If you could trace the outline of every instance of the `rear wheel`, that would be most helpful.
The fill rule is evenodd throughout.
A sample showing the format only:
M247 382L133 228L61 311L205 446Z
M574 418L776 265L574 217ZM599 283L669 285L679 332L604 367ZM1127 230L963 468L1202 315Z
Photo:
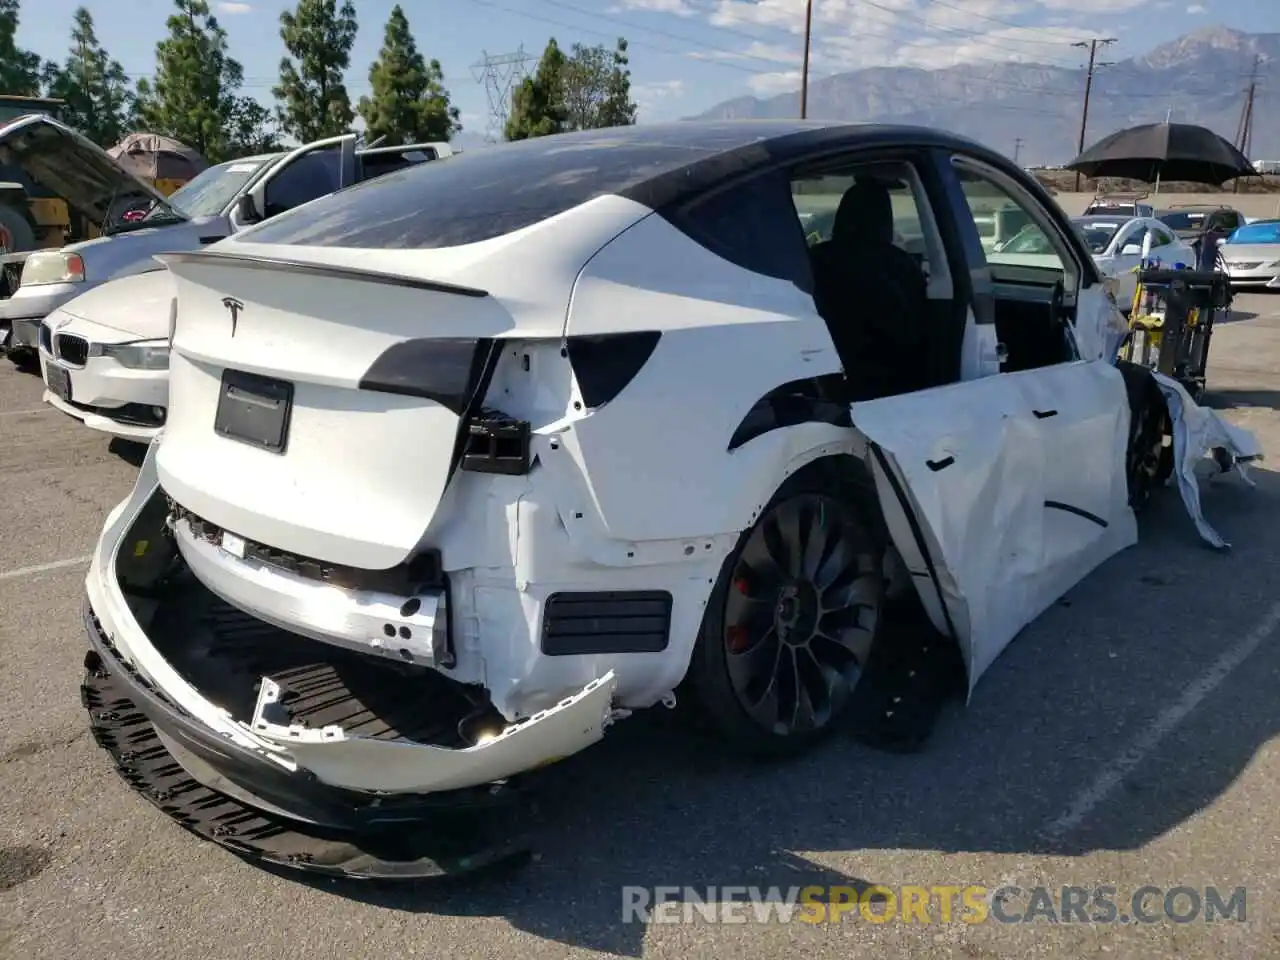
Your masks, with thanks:
M859 489L851 479L842 483L820 476L798 478L778 493L727 560L711 596L691 668L691 680L710 719L735 747L756 755L779 756L799 753L832 730L851 705L878 634L884 600L883 550L850 495Z
M1150 371L1139 365L1122 362L1118 365L1125 378L1130 410L1130 420L1126 465L1130 506L1138 511L1147 504L1153 492L1167 481L1173 470L1172 422L1164 396Z

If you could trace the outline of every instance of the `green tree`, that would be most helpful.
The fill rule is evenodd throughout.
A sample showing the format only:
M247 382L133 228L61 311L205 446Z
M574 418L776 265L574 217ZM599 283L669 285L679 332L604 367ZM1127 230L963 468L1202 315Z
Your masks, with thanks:
M610 66L603 87L603 94L596 119L599 127L634 125L637 119L638 108L631 95L631 77L629 67L628 45L626 39L619 37L611 56Z
M437 59L426 62L419 51L402 8L397 4L392 10L385 29L383 46L368 73L373 95L360 98L358 110L366 125L366 135L370 141L385 136L384 145L391 146L423 141L448 141L461 130L458 109L451 105L450 96L443 84L443 71Z
M110 58L97 39L91 14L85 7L75 10L72 27L70 55L62 66L51 63L45 69L46 87L49 95L65 101L64 119L91 140L105 147L119 142L125 132L133 98L128 79L120 63Z
M271 111L252 97L235 97L228 119L228 153L232 156L247 156L280 151L282 148Z
M511 110L504 133L506 140L513 141L560 133L569 129L569 115L565 94L565 75L568 61L555 39L551 38L540 59L534 76L525 78L513 92Z
M589 46L574 44L565 66L563 87L569 130L591 129L635 124L637 109L630 95L630 76L626 39L619 38L613 51L609 51L603 45Z
M567 55L551 39L533 77L526 78L513 93L511 114L505 131L506 139L515 140L563 132L635 124L638 110L631 97L631 84L626 40L620 37L612 52L602 45L590 46L575 44Z
M36 96L40 95L42 63L39 55L18 48L16 44L16 34L19 23L20 0L0 0L0 94L15 96Z
M151 131L176 138L196 149L214 163L243 154L242 148L235 138L245 131L235 129L246 115L253 116L253 110L238 92L243 83L242 65L229 56L226 32L210 13L207 0L174 0L176 12L167 19L169 36L157 44L155 82L138 81L136 120Z
M354 116L349 96L342 75L350 64L350 52L357 34L356 12L351 0L345 0L339 9L336 0L298 0L296 10L282 12L280 33L289 55L280 61L280 82L272 92L283 104L277 111L282 128L303 143L348 132Z

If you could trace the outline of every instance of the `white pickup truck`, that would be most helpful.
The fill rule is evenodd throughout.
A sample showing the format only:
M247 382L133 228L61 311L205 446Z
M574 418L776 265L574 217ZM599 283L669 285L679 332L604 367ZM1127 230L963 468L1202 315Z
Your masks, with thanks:
M243 228L353 184L415 163L447 157L453 153L448 143L427 143L359 150L355 133L326 139L288 151L245 158L212 166L167 198L117 164L105 151L53 117L32 115L0 128L0 162L21 167L32 179L64 198L72 209L99 229L103 236L55 250L42 250L23 255L18 289L0 303L0 340L14 362L25 362L35 357L40 322L54 310L103 282L153 267L155 253L195 249L222 239Z

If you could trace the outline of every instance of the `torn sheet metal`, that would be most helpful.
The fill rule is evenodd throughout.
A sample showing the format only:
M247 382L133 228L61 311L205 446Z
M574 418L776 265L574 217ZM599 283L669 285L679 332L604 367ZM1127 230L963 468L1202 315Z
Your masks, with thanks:
M395 793L422 793L446 791L502 780L580 752L601 739L609 722L617 678L613 671L589 683L577 693L469 748L453 749L405 740L384 740L359 736L334 725L317 730L277 723L269 718L280 695L275 682L265 677L249 729L257 737L286 749L296 763L330 786L356 790Z
M874 443L873 470L890 535L912 574L916 589L935 626L946 635L954 632L966 662L970 689L1016 634L1102 562L1136 541L1136 523L1128 504L1124 469L1127 444L1127 397L1122 375L1106 363L1077 363L968 381L913 394L854 404L850 410L854 425Z
M1199 481L1195 471L1196 465L1216 449L1225 450L1243 479L1252 487L1253 481L1248 476L1248 464L1263 459L1260 446L1252 433L1228 422L1215 411L1197 404L1182 385L1168 376L1152 372L1166 400L1173 423L1174 474L1181 497L1201 537L1217 549L1227 549L1230 545L1205 521L1199 495Z

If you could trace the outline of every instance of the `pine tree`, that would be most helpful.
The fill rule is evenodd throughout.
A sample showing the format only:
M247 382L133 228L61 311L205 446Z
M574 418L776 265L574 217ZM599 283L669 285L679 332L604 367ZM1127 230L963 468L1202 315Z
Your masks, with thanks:
M72 30L70 55L62 66L50 63L45 72L48 94L65 101L64 119L90 139L104 147L117 143L125 133L132 97L129 82L121 65L110 58L97 39L91 14L82 6L75 11Z
M149 131L173 137L193 147L214 163L242 154L243 147L236 142L237 120L249 106L237 93L243 82L243 67L228 54L227 35L210 12L206 0L174 0L176 12L167 19L169 36L156 46L157 61L154 82L138 81L136 117Z
M626 39L620 38L612 52L602 45L590 46L575 43L567 57L552 38L533 77L525 79L513 93L511 114L505 133L508 141L569 131L628 125L636 123L637 108L632 99Z
M19 23L19 0L0 0L0 94L15 96L36 96L40 94L42 64L39 55L18 48L16 44L16 34Z
M303 143L347 132L354 118L349 96L343 80L357 32L356 10L350 0L345 0L339 9L336 0L298 0L296 10L282 12L280 33L289 55L280 62L280 83L272 90L275 97L284 102L277 112L282 128Z
M631 96L631 84L627 41L620 37L611 56L611 63L603 85L603 95L599 104L596 120L598 127L634 125L637 119L638 108Z
M569 129L569 114L565 94L565 76L568 60L553 37L545 48L533 77L525 78L513 92L511 112L506 124L505 139L512 141L559 133Z
M373 95L360 98L358 112L365 122L367 138L371 141L383 137L385 145L392 146L415 142L448 141L461 130L458 109L451 105L450 96L443 84L443 71L437 59L426 62L418 49L405 14L397 4L392 10L385 29L383 46L368 73Z

